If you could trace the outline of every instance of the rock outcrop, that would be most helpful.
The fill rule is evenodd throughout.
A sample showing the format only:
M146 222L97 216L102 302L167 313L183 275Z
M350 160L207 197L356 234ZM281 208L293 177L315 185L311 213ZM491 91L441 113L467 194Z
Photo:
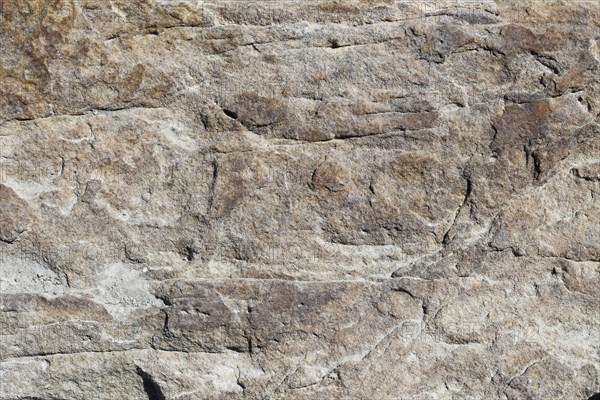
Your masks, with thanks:
M123 0L4 0L0 10L0 400L41 399L587 399L600 392L600 5L596 0L458 1L349 0L271 1Z

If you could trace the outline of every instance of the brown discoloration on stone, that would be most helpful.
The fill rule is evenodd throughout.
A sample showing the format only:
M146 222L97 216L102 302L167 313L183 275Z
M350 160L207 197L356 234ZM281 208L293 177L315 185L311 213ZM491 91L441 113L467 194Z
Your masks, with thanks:
M64 321L80 319L90 319L101 322L107 322L112 319L103 307L89 299L72 296L67 296L54 299L36 298L36 303L46 314L47 319L54 322L60 321Z
M238 121L244 125L248 129L255 133L259 134L265 130L277 130L285 121L286 115L288 111L286 102L274 97L263 97L248 93L237 98L234 106L228 108L236 113ZM267 88L264 89L276 91L276 88ZM278 95L278 93L273 93L273 95Z
M495 125L498 132L494 139L493 146L495 151L501 151L505 149L519 148L527 144L530 138L534 140L537 138L543 139L545 134L544 126L548 119L551 112L551 107L549 101L545 100L541 100L530 104L520 105L511 105L507 106L501 120Z
M35 218L32 211L26 201L19 197L10 187L0 184L0 240L11 243L15 241L22 233L26 231Z
M415 399L446 398L590 398L598 389L598 343L590 339L598 329L598 278L600 207L598 192L600 50L597 35L600 13L596 1L554 1L412 2L388 0L358 1L299 1L27 0L0 2L0 180L0 398L87 398L91 392L100 399L195 398Z
M53 298L46 298L41 296L30 294L24 294L20 295L14 295L9 297L4 295L3 300L5 307L4 312L29 313L36 316L37 322L43 324L57 322L76 320L92 320L100 322L110 322L112 319L103 307L89 299L81 297L71 296L65 296Z
M574 104L572 98L563 100L540 100L520 105L507 105L500 120L494 124L495 133L491 147L496 154L518 174L525 170L529 170L534 179L541 180L546 177L551 169L574 149L576 139L554 131L561 123L561 118L558 113L562 106L566 104ZM586 118L583 113L573 112L572 121L562 123L577 125L577 118Z
M145 75L145 66L139 64L134 67L134 69L123 77L120 82L120 87L119 94L122 100L130 100L136 93L139 90Z
M325 189L331 192L337 192L343 190L345 186L349 183L349 173L343 166L338 163L325 161L325 162L319 165L315 170L312 177L312 187L316 189Z

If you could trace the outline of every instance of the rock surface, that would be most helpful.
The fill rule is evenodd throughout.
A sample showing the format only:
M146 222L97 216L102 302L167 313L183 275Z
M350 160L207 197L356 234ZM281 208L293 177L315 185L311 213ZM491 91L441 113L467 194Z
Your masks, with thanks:
M0 399L587 399L600 391L600 8L598 1L489 1L318 0L304 1L87 0L4 0L0 10Z

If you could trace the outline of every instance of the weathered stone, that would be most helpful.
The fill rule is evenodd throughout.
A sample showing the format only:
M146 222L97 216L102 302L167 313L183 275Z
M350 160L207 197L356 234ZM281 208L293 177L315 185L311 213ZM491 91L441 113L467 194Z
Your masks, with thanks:
M596 0L367 1L7 0L0 2L0 399L484 399L588 399L600 392L600 112L600 6Z

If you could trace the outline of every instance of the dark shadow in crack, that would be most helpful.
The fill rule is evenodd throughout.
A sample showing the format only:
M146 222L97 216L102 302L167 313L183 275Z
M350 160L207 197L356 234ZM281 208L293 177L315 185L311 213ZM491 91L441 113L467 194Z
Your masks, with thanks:
M151 375L144 371L138 366L136 366L136 371L138 375L142 378L144 390L148 396L148 400L166 400L165 396L159 386Z

